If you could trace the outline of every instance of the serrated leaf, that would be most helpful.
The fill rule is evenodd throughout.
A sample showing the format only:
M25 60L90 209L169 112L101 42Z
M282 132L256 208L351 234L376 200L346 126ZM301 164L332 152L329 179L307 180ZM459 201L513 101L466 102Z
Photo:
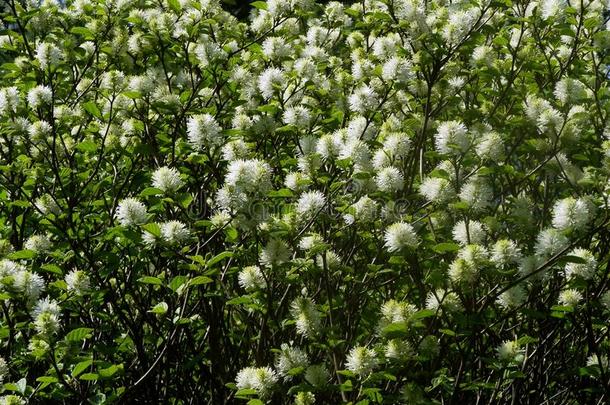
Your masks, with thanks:
M146 188L140 192L140 196L143 197L151 196L154 195L158 195L163 194L163 191L157 188L153 187L148 187Z
M94 37L93 32L87 28L86 27L78 26L79 27L74 27L70 29L70 33L83 36L87 39L92 38Z
M411 317L411 318L415 320L419 319L423 319L429 317L435 316L436 314L436 312L432 310L426 309L415 312Z
M193 196L189 193L182 193L176 197L177 202L179 203L181 207L185 209L189 207L193 200Z
M182 8L179 1L177 0L168 0L168 4L171 9L176 13L180 13L182 9Z
M556 262L556 264L574 263L579 264L586 264L587 262L584 258L572 255L567 255L560 257Z
M189 285L198 285L207 284L213 282L213 279L209 278L211 277L203 276L197 276L189 281Z
M438 331L446 335L451 336L456 336L456 333L454 331L447 329L441 329Z
M436 245L431 248L436 252L442 254L450 252L454 252L459 250L460 246L457 244L449 242L443 242L445 243L440 243Z
M34 258L36 255L35 251L29 250L21 250L12 253L7 256L8 259L13 260L25 260Z
M171 281L169 285L170 288L175 292L187 281L187 277L182 275L181 275L174 277Z
M406 322L396 322L386 326L382 330L382 335L387 338L390 339L400 338L404 337L408 335L408 330Z
M234 394L237 396L243 396L256 395L257 393L257 391L253 389L240 389Z
M101 113L99 109L96 104L92 101L90 101L82 104L82 108L87 112L96 118L101 119L102 117Z
M49 376L41 376L36 379L37 382L47 383L56 383L59 381L57 377Z
M268 193L268 196L272 198L286 198L293 197L294 193L289 189L283 188L284 189L274 190Z
M161 279L157 278L159 277L147 276L146 276L139 278L137 281L144 284L161 285L163 284Z
M85 140L76 145L76 147L79 151L84 152L91 153L96 151L98 147L96 143L92 141L89 140Z
M46 264L41 266L41 270L59 275L62 275L63 273L60 267L56 265L52 264Z
M81 341L87 338L91 337L91 333L93 332L93 328L89 328L83 327L84 328L79 328L75 329L70 332L65 336L65 340L70 341L76 342L77 341Z
M168 309L168 304L165 302L161 302L157 304L149 311L149 312L157 314L163 314L167 313Z
M142 229L147 232L158 238L161 237L161 231L160 226L156 223L150 223L142 225Z
M237 297L230 300L226 302L226 305L241 305L250 303L252 300L249 296L245 296L243 297Z
M102 369L98 369L98 372L99 376L106 378L112 377L115 374L120 370L120 367L116 365L110 365L112 366Z
M71 375L74 377L76 377L82 373L89 367L90 367L93 362L91 359L90 359L83 361L76 364L73 369Z
M267 6L266 2L262 1L255 1L250 4L251 6L260 10L267 10Z
M86 374L82 374L80 377L81 380L90 381L95 381L99 379L99 374L95 373L84 373Z
M225 251L215 256L208 261L207 264L208 267L211 267L217 263L227 258L229 258L233 256L233 252L227 251Z

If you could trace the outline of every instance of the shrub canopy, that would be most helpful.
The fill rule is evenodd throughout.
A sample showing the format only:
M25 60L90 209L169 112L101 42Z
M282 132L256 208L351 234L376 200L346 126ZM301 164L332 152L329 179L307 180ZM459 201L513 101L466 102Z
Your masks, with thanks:
M609 209L610 141L606 5L599 0L473 1L364 0L349 4L303 0L254 2L250 17L240 21L222 9L218 0L85 0L67 1L4 0L0 9L0 348L1 403L52 402L79 403L387 403L604 403L609 399Z

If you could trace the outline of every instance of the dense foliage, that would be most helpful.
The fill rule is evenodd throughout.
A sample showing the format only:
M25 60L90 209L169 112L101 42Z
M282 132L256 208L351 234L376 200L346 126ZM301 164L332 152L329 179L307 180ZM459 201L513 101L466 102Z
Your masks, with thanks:
M351 4L305 0L254 2L250 17L240 21L222 8L219 0L44 0L2 0L0 42L0 363L2 404L49 402L66 403L342 403L477 404L604 403L609 401L610 234L609 230L610 140L606 5L599 0L462 0L364 0Z

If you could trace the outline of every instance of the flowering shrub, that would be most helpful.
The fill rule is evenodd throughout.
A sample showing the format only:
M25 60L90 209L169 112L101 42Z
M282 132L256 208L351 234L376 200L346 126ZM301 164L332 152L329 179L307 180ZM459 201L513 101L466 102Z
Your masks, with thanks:
M607 77L610 45L606 5L599 0L477 1L362 0L352 4L306 0L255 1L249 19L239 20L222 9L218 0L79 0L71 1L3 0L0 39L0 372L3 403L50 402L81 403L410 403L604 403L610 394L609 261L610 94Z

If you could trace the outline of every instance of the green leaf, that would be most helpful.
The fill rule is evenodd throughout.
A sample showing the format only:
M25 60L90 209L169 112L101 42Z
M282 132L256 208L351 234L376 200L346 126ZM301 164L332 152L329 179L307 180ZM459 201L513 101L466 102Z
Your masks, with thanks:
M157 314L165 314L168 310L168 304L165 302L161 302L157 304L148 312L149 312Z
M438 253L443 254L445 253L458 251L460 247L458 244L447 242L443 242L445 243L440 243L432 247L433 250Z
M37 382L47 383L56 383L59 381L57 377L49 376L41 376L36 379Z
M587 262L585 259L577 256L569 255L565 255L556 260L556 264L576 263L577 264L586 264Z
M262 1L256 1L249 4L253 7L260 10L267 10L267 6L266 2Z
M203 276L197 276L189 281L189 285L198 285L207 284L213 282L213 279L209 278L211 277Z
M80 142L76 147L79 151L84 152L92 153L96 151L98 147L98 145L94 142L89 140L85 140L85 141Z
M225 229L225 234L228 242L236 242L238 238L239 235L238 230L232 227L228 227L226 228Z
M138 282L139 282L143 284L149 284L158 285L162 285L163 283L160 278L151 276L149 276L139 277Z
M433 310L427 309L423 309L425 310L421 310L414 313L411 318L415 320L420 319L422 319L434 316L436 315L436 312Z
M193 196L189 193L182 193L176 197L177 202L179 203L181 207L185 209L189 207L193 200Z
M293 197L294 193L289 189L283 188L284 189L274 190L268 193L269 198L286 198Z
M76 377L82 373L89 367L90 367L93 362L90 358L87 360L83 361L76 364L73 369L71 373L72 377Z
M456 336L456 333L454 331L447 329L441 329L438 331L446 335L451 336Z
M65 338L68 341L81 341L87 338L91 337L91 333L93 332L93 328L88 328L84 327L82 328L78 328L73 330L66 335Z
M121 366L113 365L110 366L110 367L98 370L99 376L106 378L112 377L115 374L121 369Z
M233 256L233 252L227 251L225 251L215 256L208 261L207 264L208 267L211 267L217 263L227 258L229 258Z
M146 276L139 278L137 281L144 284L163 285L162 280L157 277L149 276Z
M122 93L125 96L131 99L138 99L142 97L141 93L137 91L126 91Z
M54 264L46 264L41 266L41 270L43 270L47 272L53 273L61 276L63 273L60 267Z
M252 298L248 296L244 296L240 297L237 297L227 301L226 304L227 305L241 305L248 304L252 302Z
M563 312L563 313L568 312L573 312L574 310L575 309L571 306L567 306L555 305L551 307L551 309L552 311Z
M96 104L92 101L90 101L82 104L83 109L90 114L96 118L101 119L102 117L101 113L99 109Z
M157 188L153 187L148 187L141 191L139 196L144 197L163 194L163 191Z
M242 390L238 390L235 394L237 396L245 396L256 395L257 393L257 391L253 389L240 389Z
M158 238L161 237L161 231L160 226L156 223L149 223L141 226L143 230L149 233Z
M403 322L396 322L386 326L382 330L382 335L389 339L402 338L408 336L408 328L406 322L402 321Z
M187 277L183 275L178 275L171 280L169 287L175 292L187 281Z
M34 258L36 255L35 251L30 250L21 250L12 253L7 256L8 259L13 260L26 260Z
M90 381L95 381L99 379L99 374L95 373L84 373L86 374L82 374L80 377L81 380Z
M169 7L177 14L181 12L182 8L178 0L168 0Z
M70 29L70 33L82 36L86 39L90 39L94 38L93 32L87 28L79 26L80 27L74 27Z

